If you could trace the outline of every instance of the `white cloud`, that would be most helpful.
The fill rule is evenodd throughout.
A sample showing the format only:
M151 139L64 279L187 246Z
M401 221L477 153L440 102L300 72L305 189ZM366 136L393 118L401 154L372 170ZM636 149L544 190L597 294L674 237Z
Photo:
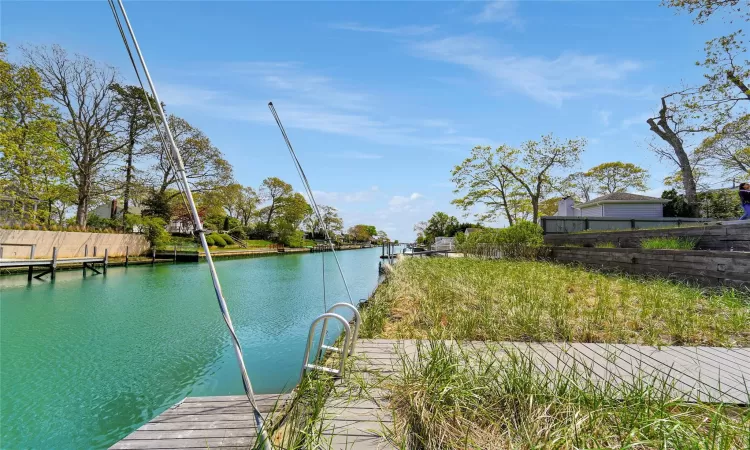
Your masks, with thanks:
M629 117L622 120L621 124L621 128L624 130L636 125L647 127L646 120L654 116L648 113L642 113L642 114L634 116Z
M331 28L350 31L376 33L396 35L407 36L413 36L426 34L434 31L439 27L436 25L424 26L412 25L393 27L383 27L363 25L356 22L347 22L345 23L338 23L329 25Z
M520 56L499 54L492 42L472 36L454 36L415 44L415 49L421 56L462 66L480 75L489 79L502 89L507 89L522 93L540 102L559 106L566 100L591 93L595 89L606 89L616 82L620 83L631 72L638 70L642 66L638 62L626 59L613 61L597 55L588 55L570 52L564 53L553 59L537 56Z
M218 91L200 88L193 86L180 84L160 83L158 91L160 99L168 106L197 106L216 99L222 94Z
M339 192L313 191L313 194L319 203L329 205L335 205L341 203L357 203L370 201L379 193L379 186L372 186L371 189L353 192Z
M523 28L523 21L518 17L517 10L518 2L511 0L493 0L486 3L480 12L476 15L472 17L472 21L476 23L503 23L515 28L519 29Z
M401 212L410 211L414 209L414 204L425 196L417 192L415 192L408 196L403 196L397 195L392 197L389 201L389 208L390 212Z

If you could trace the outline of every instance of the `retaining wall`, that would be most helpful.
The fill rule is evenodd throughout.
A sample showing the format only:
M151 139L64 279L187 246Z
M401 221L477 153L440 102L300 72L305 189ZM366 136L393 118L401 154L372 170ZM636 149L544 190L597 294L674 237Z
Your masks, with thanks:
M697 282L710 286L723 285L738 287L750 287L750 252L705 251L687 250L649 250L643 249L552 247L550 251L550 257L557 262L568 263L578 263L594 268L643 275L653 275Z
M544 240L547 245L556 246L567 244L581 245L585 247L592 247L600 243L612 243L621 248L639 248L641 240L656 237L689 237L698 239L697 248L705 250L744 251L750 251L750 223L715 225L701 227L688 227L663 229L616 231L608 232L593 232L566 234L548 234L544 236Z
M87 244L90 257L93 255L93 248L97 246L97 255L103 255L106 248L109 256L124 256L127 248L130 255L134 256L144 254L151 246L142 234L127 234L76 232L26 230L16 230L0 229L0 243L29 244L36 244L35 258L51 258L53 246L58 248L58 257L62 258L69 257L83 256ZM3 258L29 258L29 247L3 246Z

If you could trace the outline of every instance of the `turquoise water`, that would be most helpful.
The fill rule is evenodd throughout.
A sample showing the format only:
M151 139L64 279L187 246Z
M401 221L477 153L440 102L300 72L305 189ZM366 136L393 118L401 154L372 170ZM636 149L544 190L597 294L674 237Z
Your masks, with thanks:
M0 277L0 448L106 448L184 397L243 393L230 341L217 304L205 263L110 268L107 275L83 277L80 270L58 272L56 282L36 281L27 286L25 275ZM275 393L293 389L298 377L309 325L323 310L321 257L325 254L327 305L347 298L331 253L216 261L216 265L256 392ZM338 252L354 301L367 297L377 284L380 248Z

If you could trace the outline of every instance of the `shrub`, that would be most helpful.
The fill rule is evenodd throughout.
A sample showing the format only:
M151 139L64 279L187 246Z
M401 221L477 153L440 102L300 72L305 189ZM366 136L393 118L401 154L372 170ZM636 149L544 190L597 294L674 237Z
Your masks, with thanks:
M458 245L459 250L466 253L478 255L497 255L508 258L533 258L538 257L543 246L543 231L540 226L531 222L521 221L509 227L501 229L485 229L471 234Z
M162 218L153 216L140 216L129 214L126 217L126 227L130 230L144 234L152 247L157 247L166 245L169 243L171 238L169 233L165 229L166 223Z
M227 234L222 234L220 235L227 245L231 245L235 244L235 242L233 238Z
M247 239L247 236L243 227L236 227L230 230L229 229L229 234L235 236L240 239Z
M654 238L645 239L641 241L641 248L648 249L673 249L690 250L695 249L699 239L684 237L656 237Z
M212 246L216 245L214 239L212 235L209 235L205 237L207 245Z
M222 235L216 234L214 234L210 236L213 237L213 240L216 246L224 248L227 244L227 242L223 239Z

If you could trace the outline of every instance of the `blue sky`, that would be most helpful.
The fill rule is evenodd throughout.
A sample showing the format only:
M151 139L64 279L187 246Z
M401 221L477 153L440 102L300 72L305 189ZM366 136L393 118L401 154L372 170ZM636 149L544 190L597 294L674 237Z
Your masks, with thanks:
M605 161L621 160L642 165L651 171L650 194L660 194L662 178L674 169L656 159L647 146L651 138L644 120L655 111L661 94L702 78L694 62L702 56L705 41L726 31L716 24L693 25L690 17L660 6L657 1L499 2L186 2L129 1L125 4L157 87L167 109L203 129L234 166L236 181L256 187L267 175L280 177L302 189L266 102L274 102L307 173L319 203L337 206L347 226L370 222L397 239L413 239L412 225L439 210L461 216L449 202L454 197L449 172L476 145L518 144L551 132L562 138L585 137L589 142L580 167L584 169ZM125 81L136 82L105 1L71 2L1 2L0 38L11 46L11 57L18 57L17 44L56 44L119 68Z

